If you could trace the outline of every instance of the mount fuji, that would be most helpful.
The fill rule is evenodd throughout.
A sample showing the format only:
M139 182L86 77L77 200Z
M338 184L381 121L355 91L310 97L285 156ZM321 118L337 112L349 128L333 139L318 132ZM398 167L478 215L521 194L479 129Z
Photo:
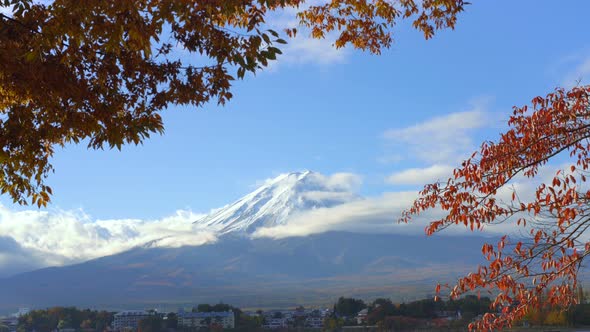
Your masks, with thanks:
M67 266L46 268L20 274L0 280L0 312L20 307L44 307L58 305L88 306L113 309L154 307L174 308L178 305L221 301L244 307L281 307L298 305L329 304L340 296L379 297L390 297L397 300L419 298L431 292L436 281L446 282L475 268L481 261L480 247L484 239L476 237L439 236L430 238L420 235L377 234L329 231L319 234L278 239L251 237L257 229L288 224L291 218L316 209L331 208L363 199L352 193L358 181L353 177L343 174L330 177L308 171L281 175L265 182L257 189L234 202L214 211L194 222L195 229L204 229L217 233L217 241L198 246L166 247L157 245L158 240L121 253Z

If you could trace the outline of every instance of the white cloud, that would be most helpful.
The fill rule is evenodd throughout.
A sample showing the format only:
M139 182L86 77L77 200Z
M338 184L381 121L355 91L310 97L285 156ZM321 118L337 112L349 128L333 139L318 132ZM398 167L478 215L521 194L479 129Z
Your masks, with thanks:
M290 39L288 44L282 49L283 54L279 59L279 63L284 63L301 65L310 64L326 65L342 63L346 62L349 53L350 53L348 49L336 49L333 45L335 40L334 36L329 36L325 39L316 39L306 35L301 34L294 38Z
M178 210L174 215L160 219L154 220L122 219L114 220L94 220L82 211L65 211L61 210L43 211L35 210L13 211L4 206L0 206L0 238L10 239L19 245L8 248L0 246L0 252L3 256L2 262L11 262L21 256L34 257L40 266L36 267L68 264L122 252L131 248L149 243L153 246L168 247L174 247L186 245L198 245L215 241L214 234L191 223L202 216L189 211ZM5 270L5 266L0 261L0 269ZM7 256L13 257L9 261Z
M325 191L309 191L301 194L302 198L306 200L312 201L323 202L330 201L343 202L347 202L355 199L356 195L352 192L340 191L335 192Z
M404 210L408 208L417 196L417 192L389 192L377 197L349 202L334 207L314 209L291 217L286 224L268 227L259 227L253 235L254 239L267 237L277 239L296 236L303 236L330 231L347 231L367 233L378 233L411 234L415 235L425 234L425 228L430 221L440 217L442 212L436 208L425 212L416 217L411 223L399 223L398 219ZM511 223L487 226L486 232L479 234L493 236L514 232L516 228ZM459 226L445 230L441 235L466 235L472 232L465 227Z
M323 39L312 38L308 30L300 26L296 14L312 5L320 5L327 1L319 1L313 0L307 1L301 6L297 8L289 7L282 11L272 13L267 20L270 28L277 31L281 31L287 28L297 28L298 32L296 37L287 39L288 44L279 47L283 53L276 62L271 62L271 67L274 68L282 64L301 65L311 64L326 65L344 63L350 54L350 49L336 49L333 45L337 35L336 33L330 33Z
M391 129L384 132L383 137L398 150L407 150L407 154L419 160L434 163L440 163L455 164L470 154L474 148L474 143L472 137L473 132L477 129L490 126L490 116L486 111L489 99L480 99L472 102L471 109L467 111L453 113L432 118L425 121L408 127Z
M289 219L286 224L272 227L261 227L254 233L253 237L262 237L281 238L293 236L302 236L334 230L374 231L385 226L391 226L395 224L399 230L417 231L415 225L396 224L395 219L411 202L415 197L416 193L410 192L401 192L397 193L388 193L374 199L365 199L340 205L330 208L320 208L296 215Z
M571 71L567 73L563 81L563 85L566 87L573 87L579 82L582 84L588 84L590 81L590 55L585 57L575 57L576 63L577 63Z
M326 176L319 173L312 173L318 183L321 184L330 190L339 191L355 191L359 188L362 183L362 177L353 173L349 173L344 172L340 173L335 173L329 176Z
M423 168L412 168L403 170L392 174L386 178L386 182L390 184L400 185L422 185L440 180L446 180L450 177L452 177L453 167L448 165L435 164L429 167Z
M185 246L199 246L204 244L216 242L217 238L215 232L211 231L201 230L193 234L191 233L179 234L167 236L163 238L154 241L147 246L150 247L156 247L177 248Z

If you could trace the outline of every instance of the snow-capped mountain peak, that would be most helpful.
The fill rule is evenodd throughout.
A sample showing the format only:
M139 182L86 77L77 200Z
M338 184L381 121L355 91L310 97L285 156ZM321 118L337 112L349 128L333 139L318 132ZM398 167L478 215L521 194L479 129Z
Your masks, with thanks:
M195 223L208 229L223 234L236 232L248 234L252 233L259 227L267 227L287 223L290 217L300 212L321 207L330 207L357 199L351 190L354 185L354 179L346 178L346 175L328 177L318 173L309 171L282 174L273 179L266 180L259 188L241 198L233 203L213 211L208 215L196 221Z

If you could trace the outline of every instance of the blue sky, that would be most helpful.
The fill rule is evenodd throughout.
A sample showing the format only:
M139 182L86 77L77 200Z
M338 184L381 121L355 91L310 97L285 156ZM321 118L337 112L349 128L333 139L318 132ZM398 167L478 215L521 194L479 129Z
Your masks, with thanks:
M152 138L140 146L126 146L122 150L91 151L82 146L69 146L57 152L53 161L56 171L46 182L54 188L53 204L41 210L13 205L5 196L0 199L0 276L43 266L68 264L123 251L166 236L176 245L190 243L194 245L215 241L216 234L199 228L192 223L205 213L231 202L251 191L264 180L288 172L308 169L324 174L326 182L344 178L353 189L362 178L358 193L368 199L310 212L289 221L286 226L260 230L262 236L277 237L308 234L334 229L423 233L427 215L410 225L397 225L395 221L425 183L444 178L485 139L495 139L504 128L513 106L527 104L533 97L551 92L556 86L573 86L578 79L587 84L590 79L589 1L504 1L474 1L459 18L456 30L439 32L434 39L426 41L406 23L398 26L393 47L377 56L348 49L334 50L328 41L316 41L302 34L283 48L285 54L267 70L236 83L233 90L234 99L224 107L209 105L203 109L171 108L164 113L166 134ZM292 16L286 14L273 17L274 23L292 20ZM524 192L534 193L534 184L526 184ZM509 232L508 228L499 227L492 234Z
M324 173L351 172L363 177L361 195L372 196L384 192L418 187L414 184L390 184L386 177L410 168L427 168L435 164L456 165L458 159L436 160L416 156L416 150L433 145L432 137L416 137L417 145L387 137L387 131L415 126L453 113L473 111L483 114L478 125L456 132L466 136L465 147L474 146L483 139L496 138L513 105L523 105L535 96L549 92L556 86L572 83L590 72L590 43L588 37L590 2L579 0L556 3L552 1L474 1L460 17L455 31L442 31L429 41L403 23L396 32L394 45L379 56L346 49L335 51L328 47L329 41L313 45L302 38L288 46L296 50L279 59L270 69L237 83L234 88L234 99L224 107L209 105L203 109L171 108L163 114L166 126L166 134L147 141L140 147L127 146L121 151L87 151L84 146L70 146L57 152L54 159L55 172L47 181L54 189L53 203L48 209L81 209L96 218L157 218L169 215L178 209L206 212L229 202L250 191L258 181L289 171L308 169ZM10 208L23 209L13 205L4 197L4 205ZM440 131L455 132L454 127L443 127Z

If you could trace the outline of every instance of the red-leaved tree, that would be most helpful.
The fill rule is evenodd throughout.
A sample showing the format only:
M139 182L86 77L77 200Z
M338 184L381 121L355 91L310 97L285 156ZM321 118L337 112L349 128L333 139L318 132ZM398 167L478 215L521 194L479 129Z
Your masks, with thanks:
M495 295L491 310L478 321L469 325L470 329L485 330L508 327L525 316L528 311L550 306L566 307L576 302L576 291L580 269L585 258L590 252L589 232L590 222L590 188L587 184L590 146L590 85L567 90L560 88L544 97L533 98L531 106L516 107L508 122L509 128L497 142L487 142L458 168L447 182L426 185L415 202L402 216L402 222L408 222L416 215L426 210L437 208L443 211L442 217L430 222L426 229L426 234L431 235L452 225L463 225L473 230L497 223L509 223L516 231L502 237L496 245L484 244L482 252L488 262L472 273L459 279L456 285L450 289L450 296L455 298L469 292L485 290ZM567 167L559 169L549 180L544 180L540 170L549 168L548 162L565 156L568 161ZM514 180L523 176L538 184L532 196L518 191L518 186L511 186ZM518 229L526 230L526 236L515 234ZM437 294L442 290L438 284Z

